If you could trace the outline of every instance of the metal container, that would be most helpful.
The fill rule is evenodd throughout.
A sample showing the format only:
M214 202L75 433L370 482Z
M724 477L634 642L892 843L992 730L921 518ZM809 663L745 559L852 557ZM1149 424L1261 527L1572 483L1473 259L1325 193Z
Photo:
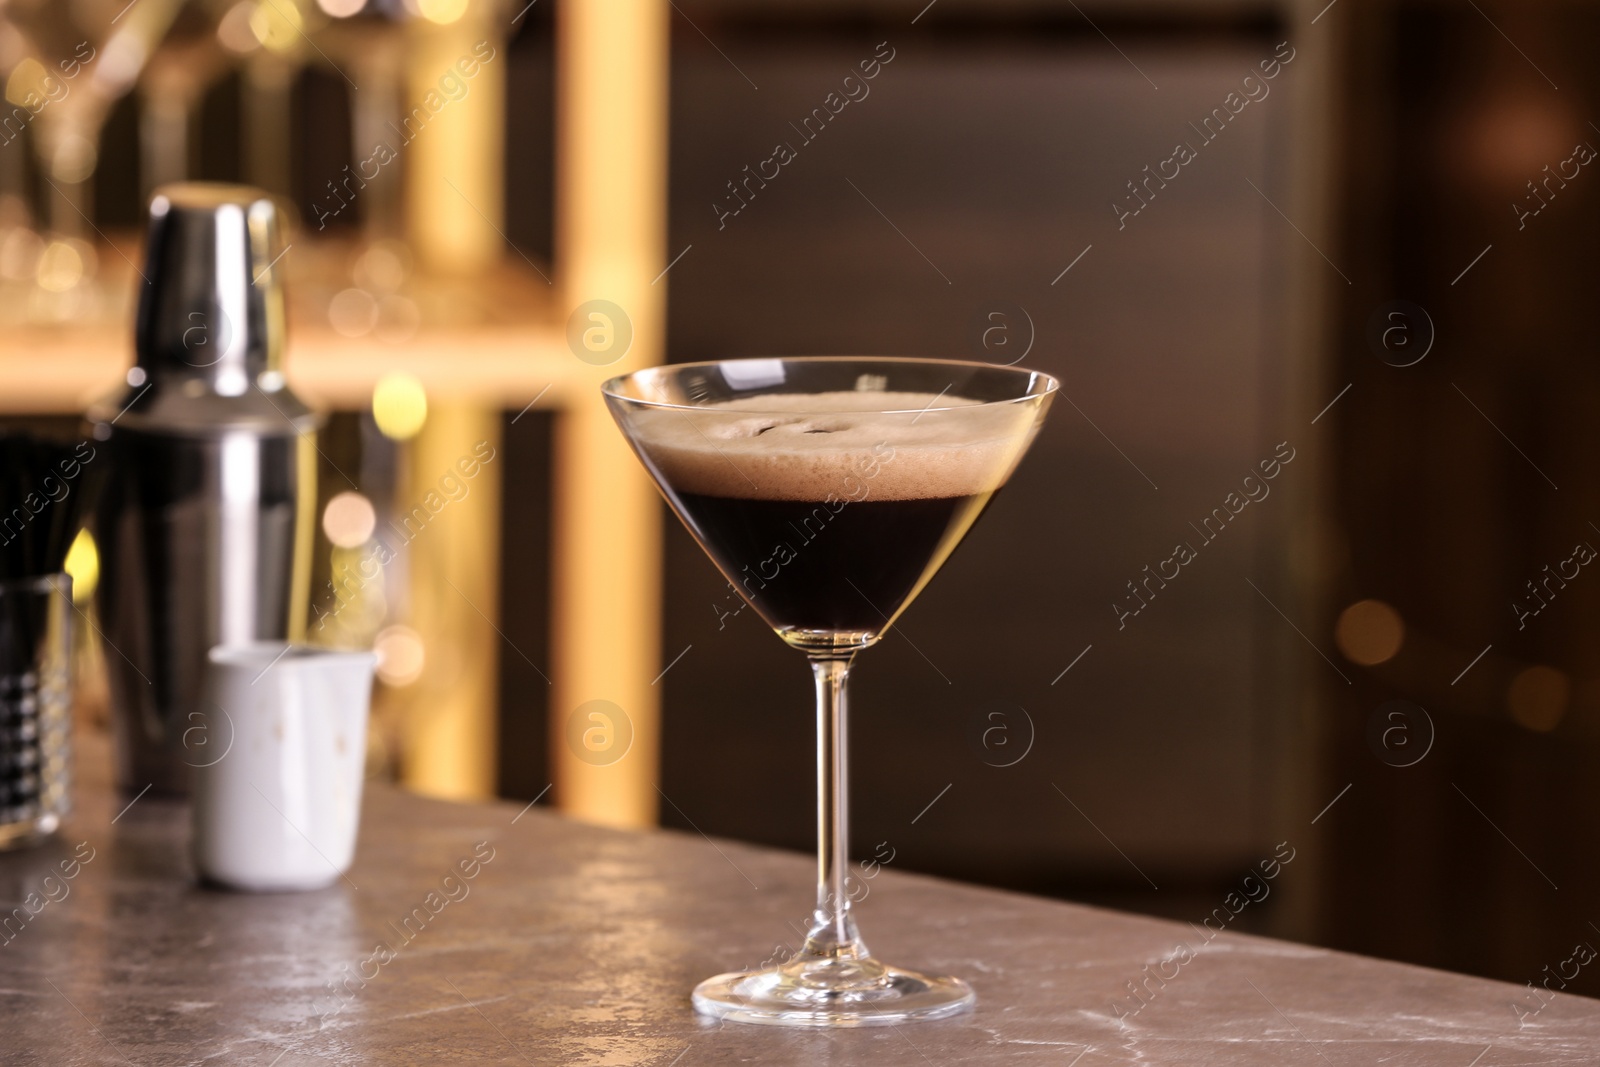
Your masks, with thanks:
M187 792L189 766L208 758L209 726L223 718L201 704L201 681L211 647L265 640L300 640L304 631L314 525L317 417L286 388L281 368L285 331L280 224L276 205L260 190L234 185L188 183L159 187L152 198L135 340L136 361L123 388L87 413L94 439L107 443L113 468L94 520L101 559L97 601L109 679L119 784L131 791Z

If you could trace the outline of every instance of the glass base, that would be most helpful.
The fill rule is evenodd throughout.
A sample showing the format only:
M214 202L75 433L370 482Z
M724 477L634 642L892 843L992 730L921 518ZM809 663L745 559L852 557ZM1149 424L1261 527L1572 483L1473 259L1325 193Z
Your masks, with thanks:
M903 1022L944 1018L972 1008L976 995L966 983L955 977L932 977L884 965L869 957L838 966L820 968L797 961L755 971L724 974L705 980L695 988L692 999L697 1012L713 1017L748 1023L819 1028L839 1028L897 1024Z

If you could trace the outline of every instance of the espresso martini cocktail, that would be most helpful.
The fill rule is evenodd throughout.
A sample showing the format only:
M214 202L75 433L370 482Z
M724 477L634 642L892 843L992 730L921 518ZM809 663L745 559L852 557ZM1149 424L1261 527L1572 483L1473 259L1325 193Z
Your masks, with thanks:
M1011 405L994 406L937 394L856 390L813 394L775 394L719 401L689 413L676 409L641 410L633 425L633 442L685 523L734 586L781 636L802 648L862 646L878 636L944 561L988 503L1031 438L1034 412Z
M706 1014L743 1021L812 1026L857 1026L941 1017L970 1007L974 994L960 979L926 976L886 965L869 955L849 911L845 683L854 654L877 641L950 555L1024 456L1058 387L1053 377L1021 369L951 361L818 357L727 361L653 368L610 381L603 387L610 410L671 506L736 590L784 640L811 658L818 699L819 892L806 943L794 958L771 968L712 977L695 989L694 1004Z

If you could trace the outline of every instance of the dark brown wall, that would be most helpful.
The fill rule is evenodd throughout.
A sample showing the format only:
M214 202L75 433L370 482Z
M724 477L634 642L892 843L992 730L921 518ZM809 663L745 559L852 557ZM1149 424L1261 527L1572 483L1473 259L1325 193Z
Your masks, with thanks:
M1146 564L1155 565L1287 436L1281 391L1284 226L1251 183L1278 199L1294 65L1125 230L1110 205L1146 164L1155 165L1280 40L1255 27L1181 34L1137 24L1112 27L1125 58L1077 17L1043 25L929 24L780 28L695 20L717 49L681 23L674 43L670 255L694 246L671 271L670 358L848 352L1010 359L979 344L989 311L1004 312L1020 356L1031 319L1035 339L1025 363L1061 376L1065 390L1027 462L964 545L883 644L861 655L856 674L853 746L857 852L888 842L901 866L1203 919L1247 866L1272 853L1266 777L1279 758L1275 718L1283 700L1263 671L1279 623L1254 589L1281 586L1282 495L1253 507L1124 630L1111 606ZM670 522L663 663L690 648L665 677L664 821L806 849L813 834L812 715L807 667L746 611L718 628L725 587L697 547ZM792 128L884 40L896 57L809 145ZM722 227L712 205L780 140L796 143L799 156ZM971 743L998 709L1022 749L1031 720L1034 748L1013 767ZM1303 476L1291 463L1278 485Z
M1579 940L1600 944L1597 863L1588 842L1597 830L1593 790L1600 684L1593 657L1600 582L1587 568L1521 628L1511 604L1531 600L1523 584L1570 555L1577 541L1600 546L1594 453L1600 383L1592 356L1594 251L1600 232L1600 170L1588 165L1520 230L1511 206L1528 195L1525 185L1583 141L1595 146L1594 12L1568 5L1351 5L1341 170L1343 250L1354 285L1340 295L1338 384L1354 383L1335 413L1340 444L1335 503L1340 551L1331 564L1336 609L1365 596L1393 604L1406 624L1406 641L1396 658L1374 669L1351 668L1358 684L1330 713L1328 787L1355 784L1329 825L1334 852L1323 936L1342 947L1525 981L1568 958ZM1438 331L1434 349L1415 367L1393 368L1375 358L1363 336L1373 310L1398 297L1425 307ZM1365 735L1375 707L1402 698L1427 708L1436 734L1431 752L1415 766L1393 769L1376 760ZM1511 689L1522 671L1553 667L1567 683L1517 720ZM1600 975L1584 972L1571 991L1600 993Z

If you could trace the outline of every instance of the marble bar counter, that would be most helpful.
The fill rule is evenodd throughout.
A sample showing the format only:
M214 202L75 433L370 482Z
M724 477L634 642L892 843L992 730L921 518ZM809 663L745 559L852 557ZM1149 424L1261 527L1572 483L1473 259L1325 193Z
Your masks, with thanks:
M0 1062L9 1065L158 1065L473 1064L683 1067L731 1063L945 1067L973 1064L1127 1065L1542 1067L1600 1063L1600 1002L1558 994L1534 1014L1526 988L1226 932L1205 944L1193 927L882 870L861 913L869 944L888 961L970 979L980 998L975 1012L940 1022L825 1032L703 1021L690 1010L689 989L713 973L761 963L808 909L815 867L809 857L676 832L618 833L509 803L441 803L385 787L369 787L357 860L348 877L312 894L245 895L197 887L187 853L186 809L146 795L131 805L108 786L103 748L90 744L80 756L76 812L54 843L0 857L0 900L7 918L0 953ZM1159 971L1138 1011L1125 983Z

